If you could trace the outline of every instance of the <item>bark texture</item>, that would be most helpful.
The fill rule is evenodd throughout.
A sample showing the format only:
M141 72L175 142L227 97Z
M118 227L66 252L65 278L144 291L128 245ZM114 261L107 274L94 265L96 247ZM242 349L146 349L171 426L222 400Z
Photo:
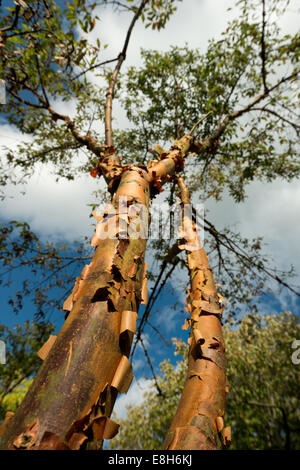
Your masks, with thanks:
M114 437L119 429L110 417L118 392L125 393L129 388L132 378L132 370L128 359L140 302L146 303L147 292L144 260L146 244L150 197L160 191L161 184L182 167L185 155L190 151L193 140L193 136L184 136L148 168L133 166L121 166L120 159L115 157L113 149L108 149L106 157L100 160L112 193L117 188L112 204L108 204L103 215L94 212L98 222L91 244L95 249L91 263L85 267L77 279L72 294L65 300L64 307L69 313L56 339L52 337L39 353L44 362L22 403L14 416L8 416L2 433L1 449L22 450L28 449L33 450L78 449L86 447L87 443L98 441L97 448L101 447L102 440ZM143 236L136 236L139 230L144 231Z
M138 168L133 168L123 173L114 201L116 212L110 206L98 224L92 243L96 247L91 264L86 266L77 280L72 295L65 301L64 308L71 311L26 396L15 415L9 422L0 448L17 449L48 449L67 448L78 449L88 440L109 438L116 434L118 426L109 419L118 392L126 392L132 379L131 367L128 360L133 326L141 300L141 290L144 273L145 238L111 238L122 230L122 225L111 223L112 219L122 219L126 227L129 220L133 224L137 214L131 215L130 209L134 203L140 203L147 209L149 205L149 186L147 172ZM119 205L120 196L127 195L127 205ZM110 232L108 238L100 238L106 226Z
M217 294L213 274L210 268L207 256L196 232L196 226L192 219L189 193L182 178L178 178L183 214L183 224L181 236L186 242L180 249L186 249L191 288L188 292L187 304L191 316L186 325L191 328L191 334L189 340L190 345L187 376L182 395L172 423L164 441L163 448L171 450L213 450L221 448L221 436L225 444L230 442L230 428L224 428L225 394L227 388L225 365L225 347L222 332L221 316L224 307L220 306L221 295Z

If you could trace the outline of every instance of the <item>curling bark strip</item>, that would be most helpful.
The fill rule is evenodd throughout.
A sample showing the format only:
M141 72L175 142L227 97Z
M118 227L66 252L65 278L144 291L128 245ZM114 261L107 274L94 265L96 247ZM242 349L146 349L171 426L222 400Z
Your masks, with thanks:
M72 293L64 303L64 309L70 311L62 328L57 337L43 351L45 359L30 388L15 415L7 418L5 427L2 431L1 449L26 449L31 450L80 449L89 442L112 438L118 430L118 425L109 419L118 393L126 392L133 377L128 359L131 343L135 328L133 322L142 299L142 285L145 291L145 277L144 260L146 245L146 238L130 237L122 238L117 224L116 237L101 238L97 229L91 244L96 247L91 263L85 267L77 279ZM116 161L116 172L111 167L108 172L112 188L117 181L118 185L113 201L115 210L113 214L107 211L106 218L114 217L135 223L135 215L130 215L130 207L136 203L145 206L149 218L150 189L155 194L155 187L159 179L164 180L182 168L185 155L190 151L193 140L193 136L185 136L174 143L170 151L161 156L161 160L153 163L150 168L131 166L122 166ZM126 196L127 206L120 211L119 201Z
M223 418L225 411L226 374L225 369L225 348L222 333L221 315L223 308L219 303L219 297L216 291L213 274L210 268L207 256L196 232L196 228L189 212L183 211L183 219L182 236L185 240L185 245L182 245L182 249L186 249L191 288L188 292L188 309L192 317L188 320L191 330L189 341L190 345L187 376L182 395L172 423L164 441L163 448L171 450L200 450L217 449L221 447L220 434L225 442L229 441L229 428L224 430ZM182 210L185 205L190 205L190 199L189 192L181 176L178 180L180 189Z

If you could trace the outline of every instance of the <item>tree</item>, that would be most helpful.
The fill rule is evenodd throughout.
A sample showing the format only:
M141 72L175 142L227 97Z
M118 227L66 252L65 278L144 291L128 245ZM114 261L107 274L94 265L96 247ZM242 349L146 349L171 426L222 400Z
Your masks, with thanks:
M300 444L299 440L300 406L298 393L299 385L299 367L291 362L291 346L299 328L299 318L291 313L285 312L277 315L264 316L257 314L245 316L238 329L225 328L224 335L228 367L227 371L230 387L227 399L226 416L232 427L233 432L231 449L299 449ZM175 412L185 382L188 347L182 340L175 340L176 349L175 354L182 356L175 367L166 359L161 365L161 373L157 378L163 395L159 396L152 380L140 406L128 406L127 417L120 421L120 432L111 442L110 449L160 449Z
M37 355L42 343L46 340L53 331L54 325L50 323L34 322L29 323L27 320L23 326L17 326L12 330L0 324L0 330L1 338L5 341L6 349L6 363L0 366L0 415L2 420L5 415L5 411L15 411L17 404L20 404L20 400L24 395L32 376L36 373L41 364L41 360Z
M32 379L24 379L19 385L15 387L13 391L8 394L3 398L1 406L1 420L3 420L3 424L0 428L5 428L4 423L6 418L12 416L16 411L20 405L26 394L32 382ZM2 435L1 430L0 432Z
M146 279L144 262L146 239L135 237L137 226L142 223L142 233L147 228L150 200L161 191L163 183L171 182L168 202L173 203L178 173L183 172L192 190L204 182L202 199L211 196L218 197L227 186L237 200L242 198L244 185L255 177L271 179L278 175L290 180L299 174L296 145L299 126L294 121L295 85L299 72L296 64L299 56L298 35L281 37L272 15L280 15L284 10L282 1L239 1L242 19L233 21L221 42L211 42L205 55L175 51L164 56L154 53L145 55L145 70L129 71L125 80L124 105L135 129L112 132L112 101L122 90L122 80L118 82L120 69L125 59L132 29L140 16L155 28L162 28L174 10L174 0L130 2L120 5L132 12L132 18L123 47L112 70L103 71L108 84L101 88L88 81L86 73L107 65L96 60L102 43L90 44L87 39L78 37L76 26L88 34L95 26L94 4L76 0L61 8L53 2L21 1L12 7L6 20L1 20L1 71L6 79L8 100L3 110L9 122L35 138L30 145L21 145L17 154L7 151L6 160L10 173L3 165L3 185L15 178L14 169L19 167L24 177L33 171L36 162L53 162L57 177L72 178L93 165L91 176L103 175L112 198L102 215L94 211L98 224L91 244L96 248L89 265L84 268L64 306L69 315L18 411L8 425L3 441L3 448L82 448L90 441L113 437L119 427L109 418L118 393L128 389L132 375L128 358L139 305L146 302ZM260 288L254 281L266 274L292 289L285 280L255 255L260 249L260 241L253 241L248 254L243 251L244 240L232 241L228 233L219 233L210 222L206 221L221 268L234 286L230 299L243 297L241 289L256 291ZM156 284L139 325L136 340L142 341L141 334L158 292L175 265L183 261L177 249L170 246L166 257L161 257L160 286ZM198 313L220 322L219 302L198 286ZM222 253L223 247L236 257L243 270L250 270L250 280L233 276ZM73 119L56 109L58 98L65 102L76 98L77 114ZM154 139L162 145L172 137L176 139L168 152L156 146L156 160L147 159ZM105 122L105 135L100 139L92 125L95 117ZM191 355L197 352L203 364L207 359L192 336ZM210 419L215 432L221 431L220 416L214 412ZM83 165L73 159L84 148L89 160ZM48 245L45 257L54 253L59 264L62 258ZM102 5L120 6L119 2L103 0ZM198 266L199 276L204 275L205 268ZM215 391L219 398L225 391L220 388ZM189 154L193 163L184 165ZM261 121L257 123L256 113L261 113ZM162 279L168 264L172 267ZM206 425L198 422L200 431ZM122 236L128 228L129 237ZM111 237L103 237L106 230ZM160 241L161 249L167 246Z

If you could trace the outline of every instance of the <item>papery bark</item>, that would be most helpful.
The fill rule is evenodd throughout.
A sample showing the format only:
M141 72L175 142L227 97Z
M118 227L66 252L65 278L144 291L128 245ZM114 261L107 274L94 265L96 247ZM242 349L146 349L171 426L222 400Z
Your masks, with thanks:
M221 316L223 309L220 305L213 274L209 265L208 257L205 252L191 216L191 211L183 211L183 218L182 237L186 240L182 248L187 250L187 262L189 270L191 288L188 292L188 308L191 314L189 322L191 329L187 377L177 410L163 445L163 449L176 450L215 450L221 447L221 436L225 442L229 437L229 428L224 428L226 376L225 365L225 347L222 332ZM178 178L180 189L182 209L190 204L189 192L182 178Z
M1 443L1 449L33 449L80 448L88 438L100 440L114 433L117 428L112 425L109 419L118 391L126 391L130 381L130 373L126 361L130 351L130 339L125 331L121 331L122 311L137 312L141 299L141 288L143 276L146 239L140 238L133 239L106 238L99 239L90 265L84 269L71 298L65 304L65 309L71 304L72 309L26 396L16 413L9 423ZM124 172L114 199L118 212L118 203L120 196L127 196L129 203L123 212L128 211L133 203L141 203L148 211L149 203L149 185L147 172L138 168L133 168ZM120 368L120 361L126 366Z

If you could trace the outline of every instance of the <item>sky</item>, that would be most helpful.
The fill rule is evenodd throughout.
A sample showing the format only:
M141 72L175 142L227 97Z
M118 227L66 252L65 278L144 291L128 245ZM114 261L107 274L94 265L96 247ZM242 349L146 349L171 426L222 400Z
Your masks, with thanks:
M248 185L246 202L235 204L227 194L220 203L209 201L205 208L211 221L220 229L226 225L236 226L244 237L262 236L267 244L266 251L276 262L277 267L287 270L292 263L300 276L300 216L300 181L295 179L291 184L279 179L271 183L254 182ZM44 240L66 240L70 242L84 235L92 236L93 230L88 204L94 201L92 193L103 184L87 175L74 181L56 181L50 172L49 166L37 168L35 173L25 186L26 193L22 195L22 188L11 186L7 188L7 197L0 205L0 217L4 222L11 219L24 220L30 223L32 230L37 232ZM203 53L210 39L219 37L226 28L227 22L237 14L237 10L226 11L227 7L232 6L234 2L227 0L184 0L163 31L158 32L146 28L139 22L133 32L127 55L126 66L138 66L141 62L139 48L167 51L172 45L183 46L187 43L190 47L197 48ZM117 15L108 9L99 12L100 22L91 35L93 41L100 33L103 44L109 44L100 60L117 56L122 47L130 19L127 14ZM115 405L118 417L124 416L124 403L137 403L141 396L141 387L146 389L148 383L143 375L151 375L145 364L142 351L139 351L135 359L134 369L140 381L135 380L126 396L122 396ZM267 297L262 303L265 313L284 310L299 310L300 303L295 297L285 290L275 298ZM160 321L165 323L165 328L173 328L175 337L183 320L168 309L168 295L181 297L180 293L175 291L165 295L160 302ZM17 142L25 140L17 130L0 120L0 144L14 149ZM299 23L293 4L282 24L284 31L293 33L297 28ZM117 104L114 107L118 128L127 124L125 115ZM155 358L159 361L167 351L160 345L154 353ZM1 322L12 323L8 313L3 309L1 315ZM72 116L75 108L74 103L68 103L67 110L60 104L64 110ZM28 310L23 316L31 316ZM145 341L152 341L146 335Z

